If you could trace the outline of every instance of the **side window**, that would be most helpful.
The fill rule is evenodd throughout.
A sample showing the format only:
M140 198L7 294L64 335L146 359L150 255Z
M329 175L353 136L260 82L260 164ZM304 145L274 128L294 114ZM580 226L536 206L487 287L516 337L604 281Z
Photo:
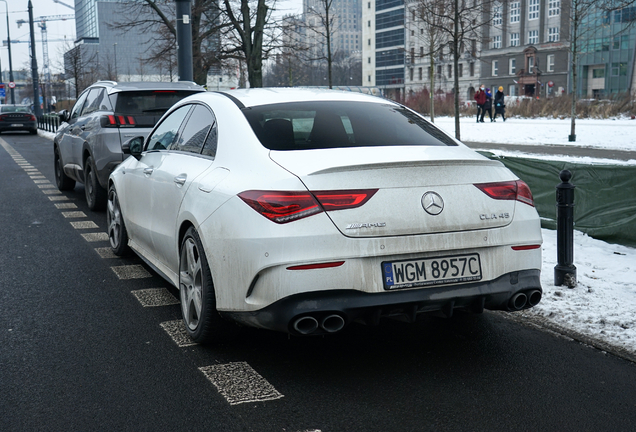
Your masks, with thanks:
M190 152L200 154L204 144L208 132L214 121L214 117L208 108L202 105L195 105L193 110L178 140L175 150Z
M93 88L89 93L85 103L85 105L82 111L82 115L86 115L95 112L99 110L105 97L105 88Z
M77 100L71 112L70 120L71 119L75 119L79 116L85 101L87 97L89 92L85 90L85 92L81 94L79 98Z
M147 143L146 150L161 150L170 148L176 140L179 131L182 123L192 106L193 105L186 105L179 108L173 112L160 123L149 138Z
M203 155L214 157L216 156L217 148L218 136L218 132L217 123L215 119L213 119L213 123L206 139L204 145L202 152Z

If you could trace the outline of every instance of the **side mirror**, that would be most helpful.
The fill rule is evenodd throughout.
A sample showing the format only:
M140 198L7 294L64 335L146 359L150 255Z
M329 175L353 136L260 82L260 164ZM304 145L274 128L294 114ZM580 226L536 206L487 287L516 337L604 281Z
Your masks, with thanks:
M64 122L68 122L68 121L70 118L69 112L66 110L62 110L57 113L57 114L61 121Z
M144 140L144 136L138 136L125 141L122 145L122 150L123 154L131 155L137 159L140 159L143 150Z

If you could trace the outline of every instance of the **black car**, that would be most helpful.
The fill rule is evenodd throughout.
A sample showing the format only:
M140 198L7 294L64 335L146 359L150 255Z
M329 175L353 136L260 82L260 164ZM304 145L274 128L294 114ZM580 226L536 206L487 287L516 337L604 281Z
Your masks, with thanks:
M27 131L32 134L37 134L37 120L29 105L20 105L8 104L6 105L0 105L0 132L15 131Z

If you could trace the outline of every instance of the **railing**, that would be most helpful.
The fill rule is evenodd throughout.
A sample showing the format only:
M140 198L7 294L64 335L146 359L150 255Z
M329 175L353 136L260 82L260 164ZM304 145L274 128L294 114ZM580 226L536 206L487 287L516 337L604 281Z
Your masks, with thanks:
M55 133L59 127L61 123L59 116L56 114L44 114L38 118L38 128L42 130Z

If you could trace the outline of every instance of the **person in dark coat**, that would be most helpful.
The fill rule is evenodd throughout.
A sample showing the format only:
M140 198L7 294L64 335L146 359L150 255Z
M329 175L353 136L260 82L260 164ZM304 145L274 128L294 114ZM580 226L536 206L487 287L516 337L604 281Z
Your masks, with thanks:
M484 122L484 115L487 111L488 112L491 123L493 121L492 112L492 94L489 88L486 88L485 92L486 100L483 106L480 122Z
M503 118L504 123L506 119L505 116L505 104L504 97L503 88L501 85L495 95L494 101L495 109L495 113L493 121L496 121L497 114L501 114L502 118Z
M477 106L477 122L483 122L483 118L484 114L483 109L486 102L486 95L484 91L484 86L482 83L479 90L475 93L474 98L476 102Z

